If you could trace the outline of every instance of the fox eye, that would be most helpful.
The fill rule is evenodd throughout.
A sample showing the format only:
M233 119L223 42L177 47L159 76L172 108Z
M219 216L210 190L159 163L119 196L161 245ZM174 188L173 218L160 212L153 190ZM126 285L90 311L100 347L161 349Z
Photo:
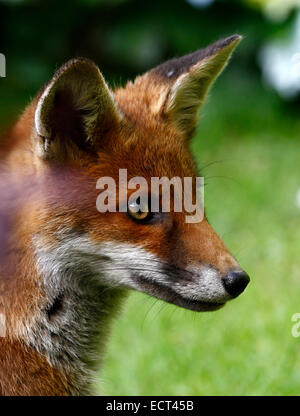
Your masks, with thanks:
M128 203L128 212L129 216L135 220L140 221L144 221L150 218L151 212L150 213L148 204L141 205L139 202L140 201L136 201Z

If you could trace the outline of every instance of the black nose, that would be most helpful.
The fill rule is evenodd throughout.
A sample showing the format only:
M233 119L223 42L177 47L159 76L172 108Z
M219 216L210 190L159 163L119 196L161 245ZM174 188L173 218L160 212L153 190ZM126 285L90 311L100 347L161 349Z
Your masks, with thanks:
M223 279L223 283L226 290L232 297L236 297L244 291L250 280L250 279L247 273L241 270L231 270Z

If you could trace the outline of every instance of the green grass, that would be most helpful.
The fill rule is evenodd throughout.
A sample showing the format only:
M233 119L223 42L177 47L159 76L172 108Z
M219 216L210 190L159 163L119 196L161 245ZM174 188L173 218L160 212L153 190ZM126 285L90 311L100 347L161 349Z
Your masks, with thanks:
M221 104L217 93L206 109L204 118L193 146L200 167L212 161L222 161L202 170L206 177L205 199L209 220L251 277L251 283L242 295L217 312L199 314L171 306L141 294L132 294L115 325L108 351L104 373L99 374L99 392L111 395L298 395L300 386L300 338L293 338L291 334L293 313L300 312L299 296L300 288L300 210L296 204L296 193L300 186L300 142L297 137L300 127L295 121L278 119L274 102L273 110L264 106L263 97L256 105L254 99L241 109L234 107L234 97L232 107L223 106L222 116L218 116Z

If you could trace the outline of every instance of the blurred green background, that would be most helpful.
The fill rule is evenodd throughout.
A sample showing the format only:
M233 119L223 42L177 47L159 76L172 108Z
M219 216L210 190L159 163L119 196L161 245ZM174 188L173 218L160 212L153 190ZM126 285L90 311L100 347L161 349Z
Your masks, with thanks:
M113 395L300 395L300 339L292 336L292 314L300 312L299 294L300 290L300 98L300 35L299 0L250 0L246 1L204 0L170 0L160 1L112 0L42 1L0 0L0 52L6 55L8 77L0 79L0 125L4 126L16 118L57 67L73 56L87 56L98 64L111 85L119 85L170 57L183 55L233 33L243 34L244 38L229 65L214 87L202 112L202 119L191 147L206 180L206 207L209 220L252 278L251 283L243 295L218 312L198 314L174 307L141 294L132 294L115 324L104 369L98 377L99 393Z

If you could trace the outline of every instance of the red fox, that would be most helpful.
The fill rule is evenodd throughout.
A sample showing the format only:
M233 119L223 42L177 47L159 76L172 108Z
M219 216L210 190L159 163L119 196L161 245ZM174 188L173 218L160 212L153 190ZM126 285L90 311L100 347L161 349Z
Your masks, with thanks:
M74 59L63 65L27 108L19 120L3 138L1 150L0 263L0 314L5 322L5 332L0 338L0 394L5 395L84 395L93 393L93 374L102 364L104 351L112 320L119 311L128 289L134 289L192 311L214 311L240 294L248 284L249 278L205 218L199 223L185 223L185 212L152 212L150 205L135 209L129 203L127 212L99 212L95 206L99 191L95 186L99 178L109 177L118 182L119 169L127 169L128 179L138 175L149 181L153 177L196 177L197 173L189 148L198 120L198 113L210 87L226 64L241 37L233 35L186 56L168 61L114 91L109 88L96 64L84 58ZM117 204L121 204L121 196L117 194Z

